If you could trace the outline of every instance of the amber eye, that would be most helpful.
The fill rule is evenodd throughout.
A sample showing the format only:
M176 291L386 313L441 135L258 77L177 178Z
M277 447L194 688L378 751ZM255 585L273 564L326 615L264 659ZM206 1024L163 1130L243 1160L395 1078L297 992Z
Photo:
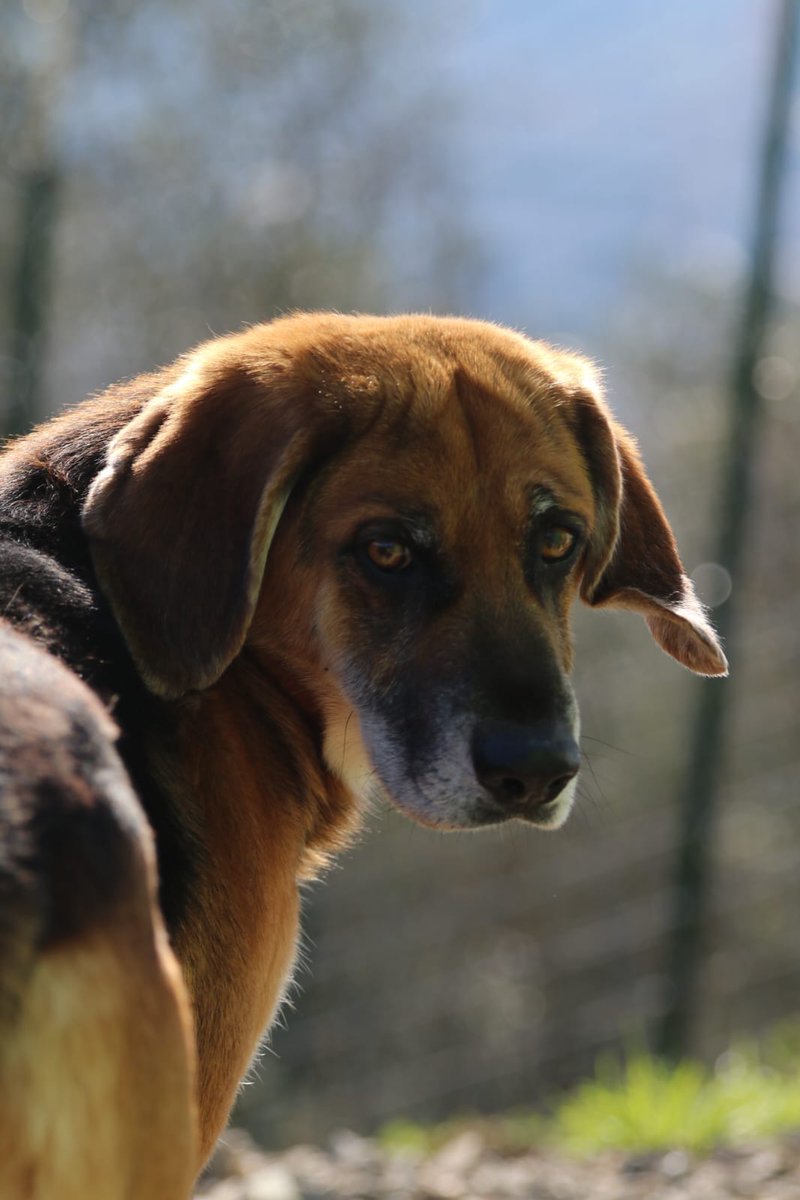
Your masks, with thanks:
M577 541L576 533L564 526L551 526L542 533L540 543L540 554L542 559L547 562L554 562L566 559L572 551Z
M405 543L387 538L375 538L366 543L365 550L373 565L386 572L399 572L409 567L413 560L412 552Z

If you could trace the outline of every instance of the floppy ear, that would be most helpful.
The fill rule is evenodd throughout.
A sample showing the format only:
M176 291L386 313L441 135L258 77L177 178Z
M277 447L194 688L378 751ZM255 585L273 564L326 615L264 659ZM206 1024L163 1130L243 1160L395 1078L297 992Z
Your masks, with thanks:
M578 398L578 433L595 487L598 509L596 536L587 554L581 592L582 598L594 607L619 607L638 612L645 618L655 640L666 652L692 671L706 675L727 675L727 663L718 640L680 560L674 536L660 502L646 474L632 437L616 423L594 396L585 395Z
M284 361L250 366L223 348L215 355L207 349L187 360L185 371L156 394L110 443L105 466L90 488L82 515L97 576L145 682L156 694L172 698L213 684L242 647L259 592L268 548L293 483L316 459L334 450L345 434L347 418L339 402L330 401L300 383Z

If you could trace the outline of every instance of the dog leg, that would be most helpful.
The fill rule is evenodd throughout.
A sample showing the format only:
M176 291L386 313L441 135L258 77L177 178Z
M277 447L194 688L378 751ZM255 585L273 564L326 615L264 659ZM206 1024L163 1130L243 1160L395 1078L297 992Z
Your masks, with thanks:
M191 1059L187 1044L187 1012L182 988L164 935L141 921L134 937L129 919L121 929L110 926L90 938L43 953L36 963L21 998L23 1009L11 1028L6 1028L0 1059L0 1198L13 1200L187 1200L196 1171Z
M151 832L114 748L115 729L104 710L79 680L29 642L0 627L3 672L0 676L0 1200L188 1200L197 1168L193 1025L184 986L156 901L156 872Z

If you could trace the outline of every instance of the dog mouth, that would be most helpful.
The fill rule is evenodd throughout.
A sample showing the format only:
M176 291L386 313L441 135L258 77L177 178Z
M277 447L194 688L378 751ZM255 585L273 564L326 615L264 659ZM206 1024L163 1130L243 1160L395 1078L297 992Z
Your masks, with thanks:
M407 740L397 735L388 722L373 712L364 714L349 706L345 720L328 724L325 750L328 764L367 803L381 798L417 824L439 831L476 830L518 821L543 831L561 828L571 811L576 787L578 752L573 740L578 734L577 714L565 735L572 746L565 767L549 773L546 781L495 770L491 755L500 749L503 760L508 746L509 728L492 725L483 728L482 760L475 750L475 719L468 715L446 722L447 736L432 741L421 761L409 755ZM509 732L516 737L517 726Z
M572 805L572 796L565 795L570 785L566 784L560 792L551 798L533 805L522 802L515 804L503 804L488 796L472 804L468 810L469 827L489 827L517 820L540 829L549 830L559 828L566 820Z
M527 727L497 722L477 722L468 718L437 748L420 764L409 760L395 741L388 755L385 740L369 745L370 756L390 802L418 823L440 829L478 829L517 820L539 829L550 830L563 826L573 806L581 757L577 744L578 722L576 712L568 723L562 721Z
M431 829L441 831L470 831L502 825L516 820L543 831L558 829L565 823L573 805L576 779L572 778L557 794L534 803L522 798L515 801L499 801L475 783L461 792L451 791L444 795L436 788L428 790L418 785L410 787L383 785L383 797L396 809L416 823Z

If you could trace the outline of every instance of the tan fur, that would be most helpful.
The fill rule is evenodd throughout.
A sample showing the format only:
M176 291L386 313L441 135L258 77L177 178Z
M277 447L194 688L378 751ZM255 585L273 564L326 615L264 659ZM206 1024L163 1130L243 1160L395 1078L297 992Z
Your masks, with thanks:
M311 831L283 796L289 797L298 786L281 761L281 747L272 742L262 712L269 699L244 669L227 677L183 719L178 789L186 789L187 810L206 850L191 916L177 933L174 942L195 1007L199 1073L200 1166L213 1147L259 1039L270 1022L292 971L298 923L297 881ZM287 727L301 756L304 734L288 716ZM272 722L281 710L275 703L269 713Z
M103 427L107 451L84 487L83 524L98 577L144 681L163 701L158 722L142 732L150 772L167 796L172 816L199 847L187 913L170 935L193 1006L198 1059L199 1169L223 1126L242 1075L292 973L298 925L297 881L315 873L355 829L364 795L382 792L418 821L442 828L469 825L480 790L470 773L471 703L490 704L552 705L578 731L566 678L573 660L567 613L574 598L632 608L646 616L659 643L683 663L710 675L725 671L724 657L682 571L672 534L628 436L613 421L601 397L597 374L588 361L481 322L423 317L376 318L313 314L293 317L206 344L166 371L125 386L60 419L9 451L5 468L12 473L35 461L53 476L68 473L63 446L78 460L89 429ZM424 620L400 611L359 566L352 548L366 524L407 518L411 508L435 529L443 601ZM93 970L105 1012L91 1034L110 1074L92 1085L123 1113L131 1139L117 1151L129 1160L142 1152L140 1136L153 1082L129 1098L116 1092L131 1045L149 1033L102 947L85 944L64 977L77 998ZM524 571L533 487L556 499L585 530L585 546L561 586L542 593ZM429 708L419 737L439 728L441 760L419 772L433 790L427 799L402 757L413 752L389 702L401 684ZM37 1007L60 978L57 960L44 964L19 1045L30 1089L48 1090L43 1068L31 1066ZM187 1104L160 1109L159 1121L186 1145ZM18 1164L15 1200L24 1194L24 1171L45 1170L31 1154ZM567 804L536 822L550 828L566 817ZM77 1031L75 1056L88 1054L89 1034ZM154 1183L148 1196L168 1200L166 1184Z
M6 1033L0 1045L0 1200L88 1200L187 1200L197 1167L191 1022L183 982L160 922L145 908L131 920L115 922L77 945L67 945L42 953L25 988L20 1018Z

